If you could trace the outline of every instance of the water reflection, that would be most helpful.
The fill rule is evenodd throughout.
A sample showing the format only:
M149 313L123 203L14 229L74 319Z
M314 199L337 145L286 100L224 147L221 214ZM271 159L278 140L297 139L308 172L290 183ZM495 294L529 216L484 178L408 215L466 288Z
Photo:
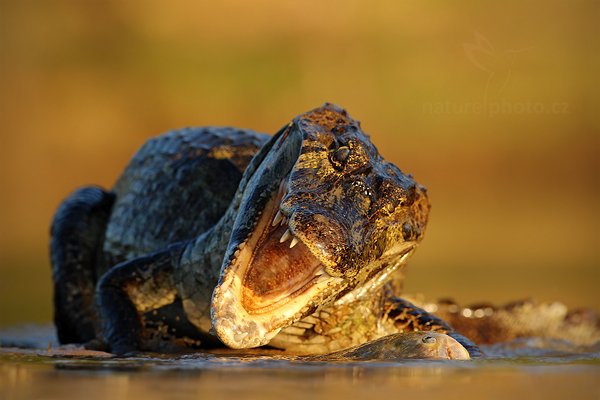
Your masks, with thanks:
M343 363L308 362L283 358L275 359L267 357L228 357L209 355L201 355L166 358L100 359L73 357L68 358L39 356L34 353L21 354L2 350L0 357L0 399L138 399L230 398L291 399L342 399L364 397L375 399L400 398L499 398L503 399L522 396L547 399L571 397L597 399L600 394L600 358L598 354L570 354L570 358L544 357L497 358L464 362L456 361L349 362Z

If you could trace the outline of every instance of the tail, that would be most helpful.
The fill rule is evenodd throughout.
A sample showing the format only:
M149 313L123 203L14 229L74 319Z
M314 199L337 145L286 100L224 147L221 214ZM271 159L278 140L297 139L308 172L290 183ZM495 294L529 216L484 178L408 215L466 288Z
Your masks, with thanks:
M54 319L60 343L81 343L94 339L99 329L98 318L94 303L94 294L98 271L102 262L102 247L107 223L115 196L97 187L84 187L71 194L60 206L55 214L51 229L51 243L50 248L54 287Z

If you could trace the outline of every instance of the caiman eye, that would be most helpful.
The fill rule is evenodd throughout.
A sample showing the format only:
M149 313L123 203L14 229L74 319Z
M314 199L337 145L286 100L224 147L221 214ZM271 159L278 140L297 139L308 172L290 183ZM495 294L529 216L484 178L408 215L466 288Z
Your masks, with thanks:
M339 170L343 169L344 165L346 162L350 154L350 150L348 146L342 146L338 148L331 151L330 155L330 159L334 167Z
M350 149L346 146L343 146L339 148L334 152L333 156L335 160L341 163L344 163L347 159L350 153Z

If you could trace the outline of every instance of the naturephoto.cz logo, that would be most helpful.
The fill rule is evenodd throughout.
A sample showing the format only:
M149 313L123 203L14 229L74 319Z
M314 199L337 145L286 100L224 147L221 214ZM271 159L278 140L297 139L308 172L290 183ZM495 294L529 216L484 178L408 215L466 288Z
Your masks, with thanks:
M462 44L465 55L472 65L479 69L486 78L482 99L468 102L461 102L443 101L423 103L423 112L430 114L483 114L491 116L506 114L569 114L569 103L562 101L556 101L548 103L529 100L515 101L506 99L503 95L512 78L514 64L519 54L531 48L513 49L498 51L487 38L480 33L474 32L474 42L466 42Z

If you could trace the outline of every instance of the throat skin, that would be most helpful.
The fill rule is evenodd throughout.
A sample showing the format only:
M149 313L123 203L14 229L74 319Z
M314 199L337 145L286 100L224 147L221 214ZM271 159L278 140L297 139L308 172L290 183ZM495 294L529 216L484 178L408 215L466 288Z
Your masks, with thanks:
M180 258L178 267L175 272L175 280L177 284L177 290L181 298L184 309L189 321L203 332L209 332L212 326L210 315L212 292L218 282L221 269L231 233L233 220L235 219L236 207L231 207L215 226L194 240L188 243Z

